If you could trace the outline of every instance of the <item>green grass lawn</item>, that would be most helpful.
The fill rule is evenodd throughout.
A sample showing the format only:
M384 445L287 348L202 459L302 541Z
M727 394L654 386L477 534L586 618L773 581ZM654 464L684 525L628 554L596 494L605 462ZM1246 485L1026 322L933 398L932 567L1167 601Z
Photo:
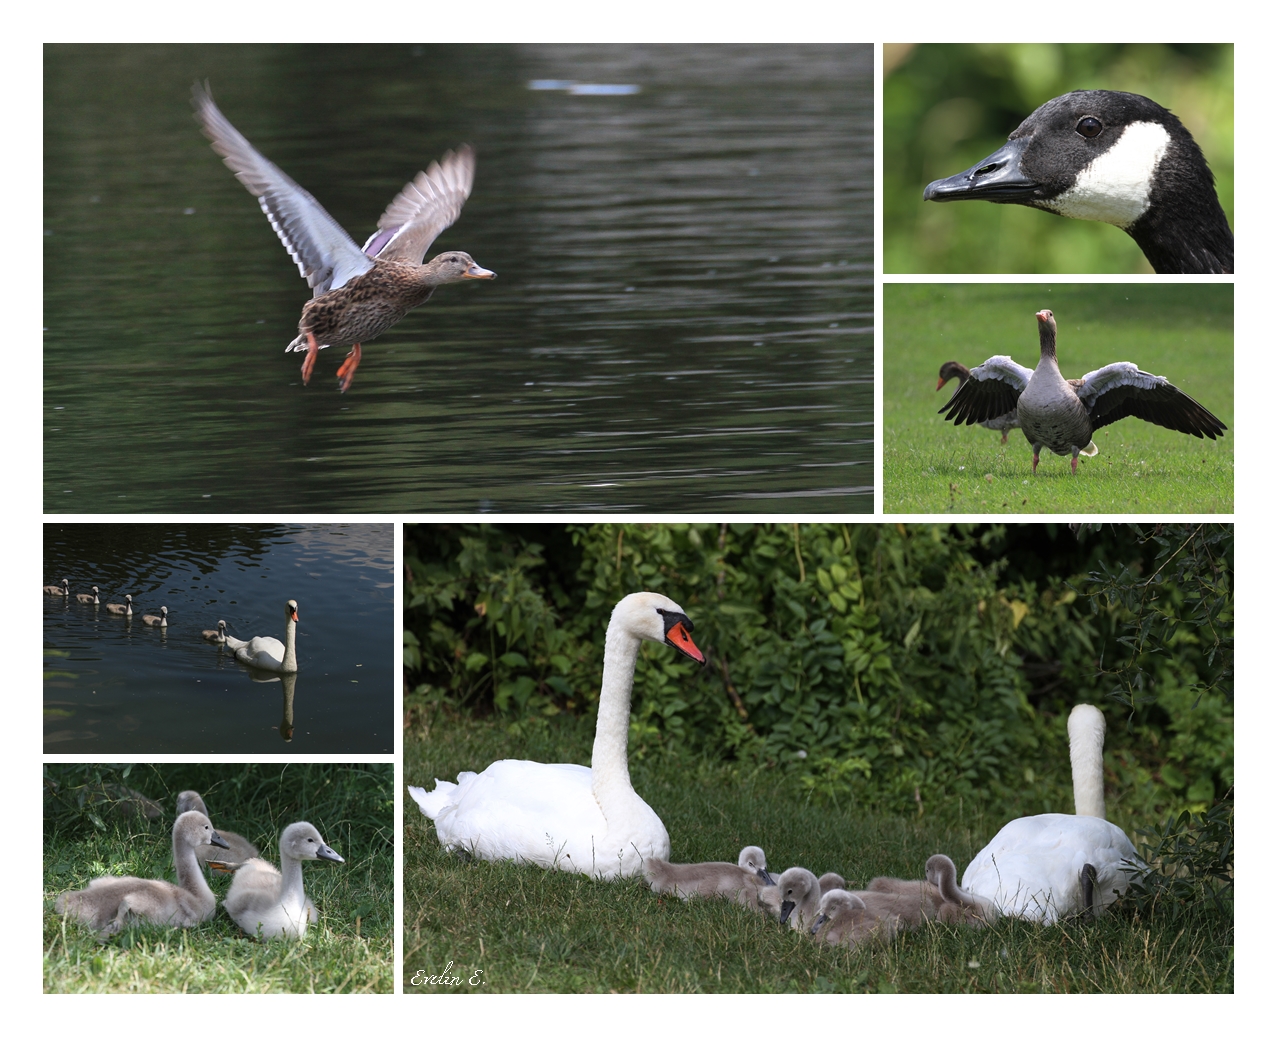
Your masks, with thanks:
M131 875L175 881L171 860L172 814L158 820L122 819L105 810L103 830L47 798L44 840L44 991L64 993L149 993L392 992L394 951L393 766L386 764L350 766L330 764L277 766L244 764L229 766L137 765L127 779L128 786L158 800L168 812L182 788L202 791L214 823L256 842L263 856L278 865L278 831L294 820L310 820L347 863L306 862L303 866L305 888L321 914L302 941L259 942L244 935L220 906L231 880L217 875L209 882L220 903L214 918L190 929L138 925L101 944L92 930L53 912L53 902L62 891L81 888L98 875ZM74 768L46 765L45 772L66 789L78 783Z
M916 285L884 285L883 487L886 513L1229 513L1233 512L1233 290L1230 284ZM937 369L948 359L973 367L995 354L1005 354L1032 369L1040 353L1035 311L1052 308L1059 326L1058 349L1063 376L1076 377L1119 359L1134 362L1143 370L1166 376L1230 427L1220 440L1201 440L1129 417L1096 432L1097 457L1080 459L1077 477L1070 475L1070 459L1044 452L1036 477L1032 476L1032 450L1021 430L1011 429L1006 447L997 433L977 426L956 426L937 413L956 388L956 380L937 393Z
M1046 928L1005 919L988 929L932 927L909 931L887 948L863 951L829 947L724 901L658 898L637 878L608 883L506 862L465 861L443 852L432 825L405 795L404 991L711 992L1222 992L1233 987L1231 927L1214 917L1187 926L1116 909L1096 920ZM650 758L630 761L634 784L670 830L673 860L734 860L742 845L761 844L773 871L800 864L815 872L837 869L854 889L880 873L920 879L926 858L935 851L949 854L961 870L1007 818L965 815L960 804L946 805L947 816L898 817L867 812L850 803L809 802L774 771L720 763ZM462 769L480 770L497 758L527 758L553 762L588 762L592 732L587 724L507 725L437 717L429 727L405 732L405 783L432 787L435 776L453 780ZM413 985L412 978L460 975L461 985ZM1130 820L1111 810L1112 819L1130 830Z

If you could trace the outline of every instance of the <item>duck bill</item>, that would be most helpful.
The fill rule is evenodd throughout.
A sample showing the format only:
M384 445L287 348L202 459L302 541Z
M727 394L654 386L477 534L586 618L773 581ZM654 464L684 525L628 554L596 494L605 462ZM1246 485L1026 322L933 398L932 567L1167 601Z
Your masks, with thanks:
M666 632L666 643L672 646L681 652L699 663L704 664L705 659L702 653L693 642L683 621L679 621L670 626Z
M496 273L490 270L483 268L474 262L464 273L462 276L467 279L496 279Z
M933 181L924 189L924 200L942 202L958 200L984 200L999 203L1030 203L1038 197L1039 184L1021 169L1021 158L1030 138L1024 137L1008 141L1004 146L967 170L944 179Z

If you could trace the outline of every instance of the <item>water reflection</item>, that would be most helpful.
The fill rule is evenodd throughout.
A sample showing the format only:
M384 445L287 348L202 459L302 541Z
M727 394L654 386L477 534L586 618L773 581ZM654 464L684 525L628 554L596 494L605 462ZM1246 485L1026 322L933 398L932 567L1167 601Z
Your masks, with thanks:
M45 509L52 512L172 511L869 510L872 505L872 61L870 47L483 47L420 48L52 47L46 52ZM450 287L367 347L374 357L345 398L317 378L303 390L294 356L284 354L308 291L256 207L208 148L189 116L189 84L206 76L243 133L360 239L380 205L430 158L467 141L478 149L477 183L460 222L436 247L462 247L502 274L500 282ZM534 79L640 86L630 95L527 89Z

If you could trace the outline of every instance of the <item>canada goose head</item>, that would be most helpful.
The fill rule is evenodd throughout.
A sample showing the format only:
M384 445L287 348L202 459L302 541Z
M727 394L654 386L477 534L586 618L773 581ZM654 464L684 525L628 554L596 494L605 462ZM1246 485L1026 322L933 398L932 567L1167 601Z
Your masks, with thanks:
M1061 95L1040 106L1011 133L1008 143L966 171L928 184L923 200L944 201L976 199L1026 205L1067 217L1111 223L1132 235L1158 273L1232 273L1233 237L1215 191L1214 178L1195 140L1175 115L1145 96L1117 91L1083 90Z
M288 826L281 835L280 842L281 856L287 856L297 860L319 859L339 863L345 863L343 858L327 845L316 828L308 822L297 822Z
M622 598L614 608L609 627L618 621L630 634L644 640L662 642L671 646L699 663L705 663L704 656L689 636L694 626L681 607L666 596L651 592L637 592Z

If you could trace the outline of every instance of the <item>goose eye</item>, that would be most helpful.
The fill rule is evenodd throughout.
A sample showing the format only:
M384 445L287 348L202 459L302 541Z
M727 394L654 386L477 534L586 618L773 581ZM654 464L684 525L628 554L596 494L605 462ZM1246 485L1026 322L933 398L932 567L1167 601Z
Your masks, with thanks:
M1079 120L1076 129L1078 133L1087 138L1093 138L1099 135L1103 128L1102 124L1096 117L1088 116Z

